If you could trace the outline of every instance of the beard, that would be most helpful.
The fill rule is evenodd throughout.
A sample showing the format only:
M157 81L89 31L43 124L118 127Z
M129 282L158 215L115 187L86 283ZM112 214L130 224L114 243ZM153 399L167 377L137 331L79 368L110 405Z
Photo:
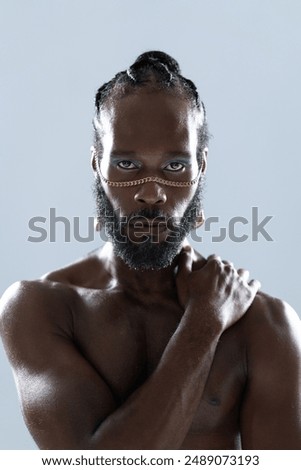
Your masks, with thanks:
M184 213L182 217L168 217L166 213L160 209L156 208L148 209L142 209L125 216L119 216L120 209L114 210L114 209L103 188L99 177L96 178L92 189L96 203L97 218L102 228L101 236L105 230L105 235L112 242L115 255L119 257L132 269L144 271L145 270L160 270L171 265L174 259L181 249L184 240L190 232L195 226L196 221L199 216L202 206L202 197L204 185L204 176L201 176L195 193ZM159 223L155 228L159 229L161 222L166 228L167 235L163 241L159 241L159 235L158 231L144 232L138 231L139 234L138 239L133 240L128 229L129 223L139 225L140 220L152 220L156 219Z

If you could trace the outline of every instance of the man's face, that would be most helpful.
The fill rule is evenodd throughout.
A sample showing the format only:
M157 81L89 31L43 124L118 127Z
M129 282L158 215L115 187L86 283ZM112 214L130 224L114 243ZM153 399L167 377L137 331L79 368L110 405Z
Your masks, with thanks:
M98 168L94 165L96 178L94 190L96 198L98 216L101 220L113 244L116 255L120 256L130 267L137 269L159 269L169 266L181 247L184 239L193 227L201 207L201 189L202 178L205 168L200 169L197 160L197 133L199 116L196 111L192 110L189 101L182 97L162 91L157 91L144 87L138 91L125 95L107 106L101 113L99 131L101 135L103 151ZM152 181L126 187L113 187L100 180L98 169L108 181L116 182L124 181L128 182L152 176L173 182L191 182L201 170L200 184L183 187L171 186Z

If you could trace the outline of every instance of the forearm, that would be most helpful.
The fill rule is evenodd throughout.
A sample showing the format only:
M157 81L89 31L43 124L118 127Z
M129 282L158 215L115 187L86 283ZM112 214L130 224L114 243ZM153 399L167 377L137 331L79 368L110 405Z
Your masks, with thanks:
M146 382L130 396L128 400L101 424L93 436L91 449L176 449L180 447L189 429L202 395L207 379L221 332L211 324L196 328L193 311L186 311L179 326L168 344L156 369Z

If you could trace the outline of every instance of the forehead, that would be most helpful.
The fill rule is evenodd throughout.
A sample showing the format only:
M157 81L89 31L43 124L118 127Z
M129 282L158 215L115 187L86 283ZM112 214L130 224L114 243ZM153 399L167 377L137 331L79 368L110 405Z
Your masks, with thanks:
M152 90L146 87L142 89L111 100L101 112L100 119L104 147L128 151L174 151L180 150L191 151L196 147L198 120L197 112L192 107L188 99L171 92Z

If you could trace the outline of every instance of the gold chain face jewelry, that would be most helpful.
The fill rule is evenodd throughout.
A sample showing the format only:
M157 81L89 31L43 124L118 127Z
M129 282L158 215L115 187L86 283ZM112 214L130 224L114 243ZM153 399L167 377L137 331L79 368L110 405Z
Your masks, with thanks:
M200 172L198 174L193 180L186 182L180 181L176 181L165 180L161 178L153 176L146 177L141 179L129 181L122 181L118 182L109 180L104 177L101 172L97 161L97 167L98 173L100 177L108 186L115 187L127 187L136 186L145 183L150 182L154 182L162 184L167 186L180 187L189 187L197 183L199 178Z
M156 182L167 186L182 187L189 187L195 184L198 180L198 176L192 180L188 182L178 181L177 182L173 181L165 180L161 178L152 176L143 178L141 179L129 181L121 181L119 182L111 181L107 179L100 173L101 178L108 186L117 187L125 187L136 186L144 183L151 182Z

